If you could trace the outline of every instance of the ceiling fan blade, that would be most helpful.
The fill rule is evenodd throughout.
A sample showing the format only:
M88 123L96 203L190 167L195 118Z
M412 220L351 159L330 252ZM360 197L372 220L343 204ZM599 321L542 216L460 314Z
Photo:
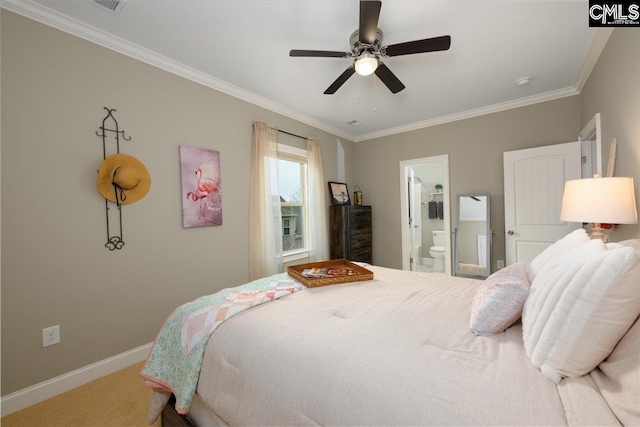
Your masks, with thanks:
M355 69L353 65L348 68L333 82L329 88L324 91L324 94L334 94L351 76L355 73Z
M382 1L360 1L360 10L359 33L359 41L362 43L373 44L376 38L377 28Z
M378 77L389 89L394 94L399 92L405 89L405 85L397 78L385 64L380 63L375 72Z
M328 57L345 58L353 56L350 52L330 51L310 50L291 50L289 56L292 57Z
M444 36L407 42L386 46L383 49L388 57L421 53L448 50L451 44L451 37L448 35Z

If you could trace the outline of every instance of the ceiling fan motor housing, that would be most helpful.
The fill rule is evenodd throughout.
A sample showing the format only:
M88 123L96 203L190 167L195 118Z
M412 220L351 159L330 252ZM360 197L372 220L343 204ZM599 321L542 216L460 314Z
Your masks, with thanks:
M373 44L369 45L367 44L363 44L359 39L359 29L357 29L351 34L350 39L350 44L353 55L357 57L366 52L372 53L379 54L382 44L383 34L379 27L376 31L376 38Z

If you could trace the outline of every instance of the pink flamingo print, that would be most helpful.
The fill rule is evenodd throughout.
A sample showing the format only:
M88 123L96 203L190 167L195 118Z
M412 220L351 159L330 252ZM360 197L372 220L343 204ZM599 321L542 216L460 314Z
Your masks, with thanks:
M206 163L201 165L196 169L197 181L197 189L193 192L188 192L186 196L187 198L193 201L199 201L204 202L204 206L210 203L213 203L210 196L213 192L218 194L219 190L215 183L218 179L218 174L216 168L210 164ZM205 198L209 199L209 203L204 201ZM201 213L203 207L201 203Z

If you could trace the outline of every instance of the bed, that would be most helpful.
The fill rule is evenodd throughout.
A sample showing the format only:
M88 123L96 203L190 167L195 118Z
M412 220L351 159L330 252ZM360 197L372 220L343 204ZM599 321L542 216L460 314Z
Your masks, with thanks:
M629 425L640 421L640 377L640 326L637 321L608 359L587 375L563 379L557 384L549 380L529 360L523 344L522 326L519 321L498 335L478 337L469 331L470 308L481 281L429 273L409 272L367 265L374 274L374 280L306 289L242 312L221 324L207 341L193 405L186 417L177 417L165 392L155 390L150 407L150 423L164 409L164 425L173 425L171 420L198 425L580 425Z

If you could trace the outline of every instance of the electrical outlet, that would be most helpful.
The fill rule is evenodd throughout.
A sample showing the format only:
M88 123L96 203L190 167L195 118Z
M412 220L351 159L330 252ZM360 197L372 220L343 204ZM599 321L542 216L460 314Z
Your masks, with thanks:
M45 347L60 343L60 325L42 329L42 341L43 347Z
M505 261L503 260L497 260L497 269L501 269L505 267Z

